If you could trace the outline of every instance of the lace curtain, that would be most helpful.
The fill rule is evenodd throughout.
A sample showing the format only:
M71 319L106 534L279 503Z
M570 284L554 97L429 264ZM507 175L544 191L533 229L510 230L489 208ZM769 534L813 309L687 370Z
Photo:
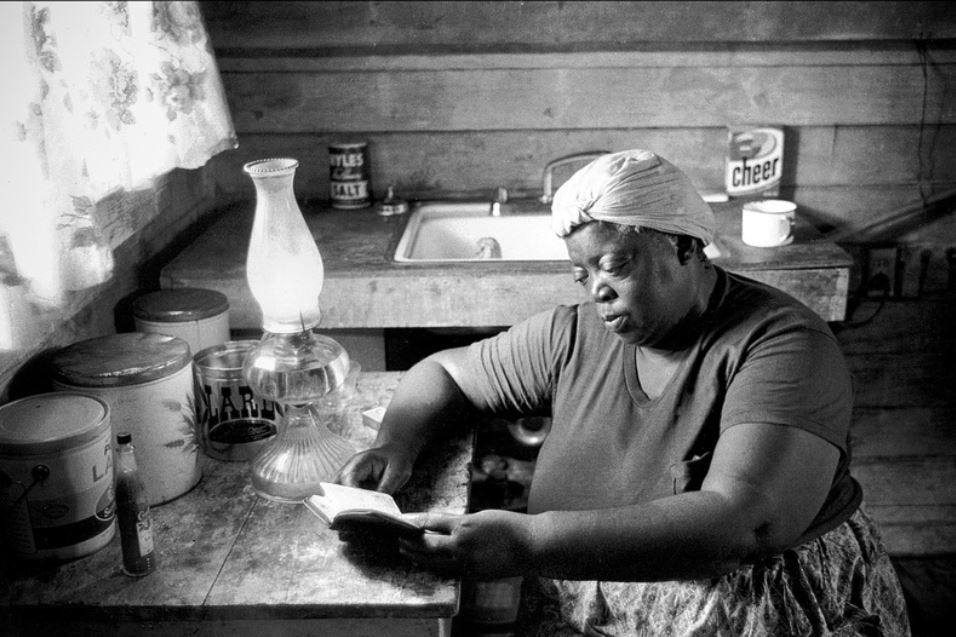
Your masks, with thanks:
M6 85L0 95L0 120L4 136L0 162L0 294L8 297L0 300L0 349L9 348L11 328L28 309L61 307L69 291L84 289L110 280L113 266L112 249L139 229L143 222L102 202L110 194L153 187L153 181L175 168L198 168L215 154L236 146L235 134L212 49L196 2L0 2L0 50Z

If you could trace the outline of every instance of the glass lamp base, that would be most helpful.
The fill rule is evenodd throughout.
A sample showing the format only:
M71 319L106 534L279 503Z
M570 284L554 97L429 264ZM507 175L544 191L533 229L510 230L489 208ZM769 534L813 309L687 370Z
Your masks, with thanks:
M257 494L270 500L288 503L299 503L308 496L320 492L319 483L332 481L338 471L356 450L348 440L330 431L319 410L309 407L288 405L277 437L254 458L251 467L252 484Z

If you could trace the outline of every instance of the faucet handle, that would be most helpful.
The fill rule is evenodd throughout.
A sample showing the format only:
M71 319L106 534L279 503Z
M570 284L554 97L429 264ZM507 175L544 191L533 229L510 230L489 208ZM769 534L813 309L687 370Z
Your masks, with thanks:
M540 199L540 203L549 204L553 201L553 189L552 185L554 169L559 166L579 161L590 159L595 159L610 152L601 150L602 151L585 151L557 158L547 163L543 172L543 193Z

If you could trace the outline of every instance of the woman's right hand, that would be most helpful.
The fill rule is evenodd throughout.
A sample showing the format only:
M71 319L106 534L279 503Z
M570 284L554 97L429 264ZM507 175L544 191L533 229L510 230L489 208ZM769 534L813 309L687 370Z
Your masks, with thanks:
M336 482L348 486L366 488L393 494L404 485L411 475L415 459L406 451L393 445L385 445L380 447L374 447L356 454L350 458L337 474Z

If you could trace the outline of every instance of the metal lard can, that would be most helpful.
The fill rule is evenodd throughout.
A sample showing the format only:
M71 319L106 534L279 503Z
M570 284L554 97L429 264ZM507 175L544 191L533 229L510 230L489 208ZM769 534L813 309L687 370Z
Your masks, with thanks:
M108 404L95 396L71 392L51 392L30 396L0 406L0 516L5 544L17 557L27 560L72 559L92 553L107 545L116 534L112 452L110 436L110 410Z
M187 341L163 334L131 332L84 340L59 350L51 359L52 384L55 390L71 390L94 395L104 400L110 407L113 440L117 433L130 432L136 442L138 464L151 506L161 504L187 492L200 481L199 440L196 423L192 358Z
M354 143L329 144L330 179L330 198L332 207L336 209L358 209L367 207L371 205L370 175L367 143L362 142Z
M221 344L229 340L229 306L227 297L218 291L196 288L179 288L151 292L138 297L133 303L132 309L136 331L165 334L183 339L188 343L193 354L212 346Z
M274 438L281 415L274 402L255 396L252 390L244 381L242 375L243 360L248 351L257 345L258 341L245 340L241 341L231 341L204 349L194 357L194 366L198 387L198 420L201 433L203 450L209 456L220 460L233 461L252 460L260 449Z

